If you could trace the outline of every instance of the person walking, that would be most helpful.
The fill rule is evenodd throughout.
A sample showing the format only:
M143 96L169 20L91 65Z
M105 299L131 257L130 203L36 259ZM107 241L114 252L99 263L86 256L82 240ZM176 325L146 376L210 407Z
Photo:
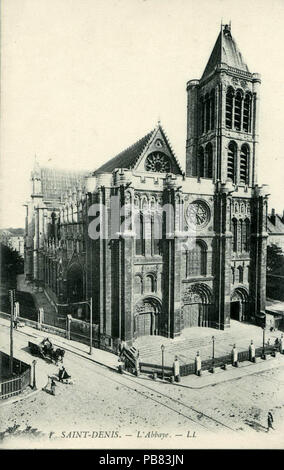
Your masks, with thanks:
M58 376L59 380L59 382L60 382L64 381L62 379L63 374L65 369L63 365L59 368Z
M51 389L51 394L55 396L55 390L56 384L53 378L51 380L51 384L50 391Z
M274 421L272 413L270 411L268 412L267 421L268 425L267 430L268 433L270 429L273 429L274 431L273 422Z

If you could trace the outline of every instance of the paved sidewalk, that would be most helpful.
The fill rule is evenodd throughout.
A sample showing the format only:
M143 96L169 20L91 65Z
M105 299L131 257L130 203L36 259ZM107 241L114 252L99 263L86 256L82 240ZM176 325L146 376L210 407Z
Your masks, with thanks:
M89 353L89 346L72 340L65 339L53 334L38 330L28 326L26 326L17 328L18 333L28 336L27 341L40 340L44 338L48 337L56 347L60 347L64 349L101 365L117 370L119 364L118 357L114 354L97 348L93 348L93 353L91 356ZM9 320L4 319L0 317L0 324L7 327L11 326Z
M252 363L248 361L240 362L238 368L229 365L226 371L216 367L214 374L205 370L200 378L194 374L181 378L181 382L172 385L194 389L200 389L241 378L247 375L257 374L271 369L284 366L284 355L278 354L276 358L268 356L266 361L258 358L256 363ZM67 351L71 352L103 366L107 367L116 371L120 363L118 357L111 353L99 349L93 348L93 354L89 355L89 347L81 343L63 338L25 326L17 330L18 333L27 337L27 341L38 340L48 336L56 347L61 347ZM41 368L37 367L37 386L39 390L46 384L46 373L41 371ZM149 376L142 374L136 380L151 381L152 385L157 384L158 388L164 382L158 379L156 382ZM16 356L26 362L32 363L33 355L27 361L27 353L19 352ZM9 328L9 321L0 317L0 325ZM9 353L9 344L0 347L5 351ZM14 402L25 397L20 395L14 398ZM127 375L133 376L131 373L123 372Z

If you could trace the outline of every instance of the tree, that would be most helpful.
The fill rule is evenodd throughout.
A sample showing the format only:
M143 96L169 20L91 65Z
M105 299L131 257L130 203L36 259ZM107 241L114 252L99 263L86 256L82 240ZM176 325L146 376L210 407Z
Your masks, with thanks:
M1 269L1 284L13 282L15 283L17 274L22 274L24 271L24 261L22 257L18 252L10 247L0 243L0 253L1 259L0 257Z
M267 250L267 272L270 274L279 275L284 276L284 254L282 250L278 245L272 244L273 245L268 245Z

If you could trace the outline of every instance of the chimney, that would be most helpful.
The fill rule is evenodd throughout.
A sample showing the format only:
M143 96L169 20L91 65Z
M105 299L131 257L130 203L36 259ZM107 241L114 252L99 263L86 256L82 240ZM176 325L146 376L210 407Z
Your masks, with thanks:
M275 209L274 208L271 210L271 214L270 219L273 224L274 225L275 225L276 219L275 213Z

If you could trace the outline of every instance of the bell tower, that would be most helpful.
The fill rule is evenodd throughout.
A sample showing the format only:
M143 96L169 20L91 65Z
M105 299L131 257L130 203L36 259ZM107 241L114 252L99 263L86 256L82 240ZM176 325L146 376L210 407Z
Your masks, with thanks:
M187 112L186 172L189 177L205 178L224 184L231 181L235 188L239 186L253 187L257 182L257 170L256 166L257 158L258 133L259 95L260 74L250 72L236 43L231 34L231 25L223 25L202 76L200 80L190 80L187 84L188 107Z

